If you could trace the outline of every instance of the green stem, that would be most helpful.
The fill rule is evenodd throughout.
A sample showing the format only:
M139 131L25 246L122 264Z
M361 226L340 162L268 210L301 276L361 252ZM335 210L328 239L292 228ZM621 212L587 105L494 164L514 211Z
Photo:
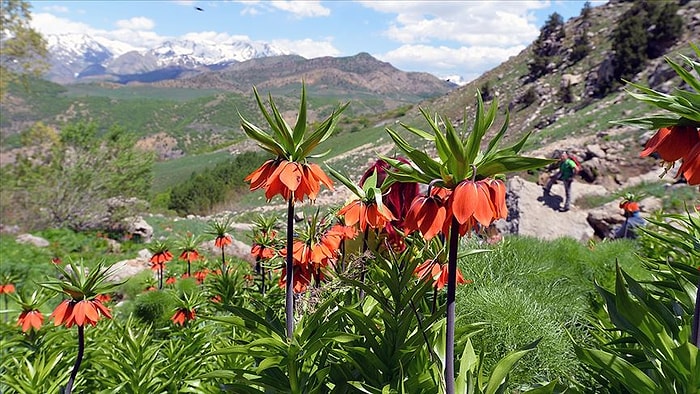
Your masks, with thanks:
M455 320L456 279L458 246L459 236L459 223L455 217L452 217L450 232L448 263L447 303L446 322L446 331L445 376L446 394L455 394L454 364L454 342Z
M78 326L78 353L76 361L74 365L68 382L64 390L63 394L71 394L73 385L78 371L81 364L84 353L84 326Z
M366 267L364 261L364 256L368 249L368 239L369 227L367 224L363 230L363 235L362 254L360 260L360 270L361 268L360 276L360 282L364 284L365 282L365 275ZM364 289L360 288L359 299L362 300L365 298L365 294Z
M286 242L287 246L286 261L286 301L285 301L287 337L289 339L293 338L294 324L294 313L293 274L293 239L294 233L293 229L294 223L294 199L293 194L291 195L288 202L287 219L287 237Z

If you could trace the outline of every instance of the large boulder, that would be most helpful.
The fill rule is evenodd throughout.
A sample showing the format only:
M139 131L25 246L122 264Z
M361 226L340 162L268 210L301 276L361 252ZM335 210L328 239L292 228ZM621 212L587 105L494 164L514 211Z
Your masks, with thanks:
M231 244L226 246L224 252L226 256L233 256L244 261L254 264L255 260L251 254L251 246L245 243L234 238ZM221 249L214 245L214 240L213 240L202 243L199 247L203 250L215 255L221 253Z
M124 219L124 229L126 236L131 238L135 240L139 240L145 243L150 243L152 239L153 235L153 228L140 216Z
M16 237L16 242L22 244L30 244L37 247L47 247L51 244L49 241L41 237L26 233L25 234L21 234Z

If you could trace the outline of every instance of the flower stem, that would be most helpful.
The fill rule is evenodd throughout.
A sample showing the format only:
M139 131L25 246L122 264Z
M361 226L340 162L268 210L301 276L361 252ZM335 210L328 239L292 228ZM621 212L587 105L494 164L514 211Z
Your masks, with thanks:
M287 237L286 241L287 246L286 261L286 309L286 318L287 338L290 339L293 337L294 325L294 316L293 312L294 308L293 281L293 239L294 233L293 229L294 223L294 198L292 194L289 199L288 203L287 222Z
M365 282L365 274L366 268L365 263L364 256L368 249L368 241L369 227L367 224L363 230L362 256L363 256L360 260L360 270L361 268L360 277L360 281L363 285ZM362 300L365 298L365 294L364 289L360 288L359 299Z
M225 255L225 248L223 245L221 248L222 267L222 273L226 273L227 267L226 268Z
M700 347L700 278L699 280L698 287L696 295L696 301L693 318L691 332L691 341L696 347Z
M452 217L450 232L448 263L447 303L446 322L446 331L445 376L446 394L455 394L454 363L454 342L455 320L456 279L457 265L457 259L459 235L459 223L455 217Z
M64 391L64 394L71 394L73 385L78 371L81 364L84 353L84 326L78 326L78 354L69 379Z
M159 289L160 291L163 287L163 265L161 264L159 268Z

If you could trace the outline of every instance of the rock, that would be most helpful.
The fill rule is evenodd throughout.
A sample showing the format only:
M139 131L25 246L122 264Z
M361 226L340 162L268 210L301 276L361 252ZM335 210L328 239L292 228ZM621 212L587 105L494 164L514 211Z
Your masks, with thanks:
M110 253L121 253L121 244L117 241L113 239L109 238L105 238L105 239L107 243L107 252Z
M137 257L137 258L119 261L110 267L110 274L107 279L112 282L122 282L145 270L151 269L147 258Z
M601 159L606 157L606 152L602 149L600 145L596 144L591 144L587 146L586 153L586 157L595 158L601 158Z
M585 241L591 238L594 234L592 229L586 220L587 212L580 210L573 205L570 211L562 212L558 210L563 204L564 189L560 182L553 186L549 196L543 196L542 187L516 176L508 180L508 188L507 203L509 210L508 225L497 225L503 233L515 233L550 240L565 236L581 241ZM604 188L594 185L589 185L579 182L575 182L572 186L572 192L574 200L583 194L597 194L606 192Z
M235 256L235 257L253 264L255 263L255 261L251 254L251 246L239 240L233 239L231 244L225 247L224 251L226 256ZM203 243L199 245L200 248L209 252L213 254L220 254L221 250L214 245L214 239Z
M125 219L126 228L125 229L127 235L132 237L132 239L139 240L145 243L150 243L152 239L153 235L153 228L140 216L131 218Z
M48 247L51 243L46 239L26 233L25 234L21 234L16 237L16 242L22 244L30 244L37 247Z
M661 210L663 207L663 201L659 198L652 196L642 199L639 203L641 212L645 212L649 213Z
M613 229L625 221L622 211L619 207L619 202L613 201L593 210L589 211L586 220L592 228L596 236L601 239L609 238L613 235Z

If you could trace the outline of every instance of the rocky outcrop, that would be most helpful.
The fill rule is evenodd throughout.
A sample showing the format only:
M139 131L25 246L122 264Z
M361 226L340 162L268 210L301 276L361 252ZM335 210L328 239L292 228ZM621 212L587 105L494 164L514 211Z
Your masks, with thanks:
M22 244L28 244L32 245L36 247L47 247L51 244L49 241L41 237L26 233L25 234L21 234L16 237L16 242Z

